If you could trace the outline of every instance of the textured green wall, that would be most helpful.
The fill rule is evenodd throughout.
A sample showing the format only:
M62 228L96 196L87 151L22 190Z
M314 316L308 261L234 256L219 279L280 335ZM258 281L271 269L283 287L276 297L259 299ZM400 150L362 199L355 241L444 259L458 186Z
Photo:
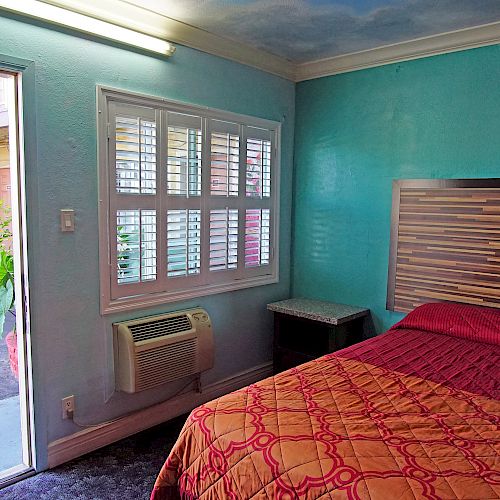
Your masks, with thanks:
M175 391L175 387L161 387L133 395L113 392L112 322L194 306L204 306L212 316L215 340L215 367L203 376L204 383L212 383L270 361L272 356L272 314L266 310L266 303L288 297L290 287L290 260L294 110L294 83L233 62L180 46L173 57L167 60L81 36L74 36L68 31L33 22L25 23L18 16L0 16L0 60L8 60L10 56L34 61L35 82L26 87L28 126L32 128L28 148L37 158L27 163L28 217L32 343L35 392L35 419L39 469L46 465L47 443L79 430L71 421L61 419L61 398L74 393L78 419L83 422L104 421L166 399ZM282 122L281 166L280 283L252 288L103 317L99 314L98 215L96 120L96 88L98 84L207 106ZM77 230L73 233L60 233L58 211L62 208L74 208Z
M294 220L292 291L295 296L304 296L354 304L371 308L379 331L392 325L401 315L386 311L385 306L390 230L392 179L500 177L500 46L497 45L308 81L297 85L296 97Z

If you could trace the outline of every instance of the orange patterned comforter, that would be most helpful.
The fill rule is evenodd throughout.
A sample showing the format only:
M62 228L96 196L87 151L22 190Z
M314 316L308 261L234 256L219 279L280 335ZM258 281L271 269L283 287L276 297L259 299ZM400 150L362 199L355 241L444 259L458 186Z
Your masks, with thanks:
M442 305L434 304L422 311L418 309L385 334L252 385L201 406L191 413L155 484L152 500L181 499L309 499L328 498L371 499L500 499L499 422L500 312L482 309L463 306L441 309Z

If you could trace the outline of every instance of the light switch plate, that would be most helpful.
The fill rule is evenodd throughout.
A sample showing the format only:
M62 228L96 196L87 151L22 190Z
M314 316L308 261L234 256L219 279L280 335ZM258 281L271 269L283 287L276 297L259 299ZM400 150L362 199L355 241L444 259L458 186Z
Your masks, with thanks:
M60 216L61 232L73 232L75 229L75 214L73 209L60 209Z

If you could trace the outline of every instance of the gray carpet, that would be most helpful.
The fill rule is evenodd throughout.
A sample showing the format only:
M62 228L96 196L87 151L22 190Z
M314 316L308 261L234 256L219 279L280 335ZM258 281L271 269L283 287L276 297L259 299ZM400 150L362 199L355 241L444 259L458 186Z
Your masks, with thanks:
M148 500L156 477L170 450L175 442L187 416L186 415L126 439L54 469L39 474L0 490L0 499L5 500L30 500L34 499L47 500L131 500L141 499Z

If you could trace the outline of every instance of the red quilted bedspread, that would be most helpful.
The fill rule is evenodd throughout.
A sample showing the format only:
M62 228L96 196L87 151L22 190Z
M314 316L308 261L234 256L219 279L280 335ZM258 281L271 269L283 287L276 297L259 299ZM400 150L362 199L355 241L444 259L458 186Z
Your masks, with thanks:
M338 499L500 499L499 381L500 359L500 311L469 306L429 304L417 309L385 334L262 381L201 406L192 412L158 477L152 495L152 500L181 499Z

